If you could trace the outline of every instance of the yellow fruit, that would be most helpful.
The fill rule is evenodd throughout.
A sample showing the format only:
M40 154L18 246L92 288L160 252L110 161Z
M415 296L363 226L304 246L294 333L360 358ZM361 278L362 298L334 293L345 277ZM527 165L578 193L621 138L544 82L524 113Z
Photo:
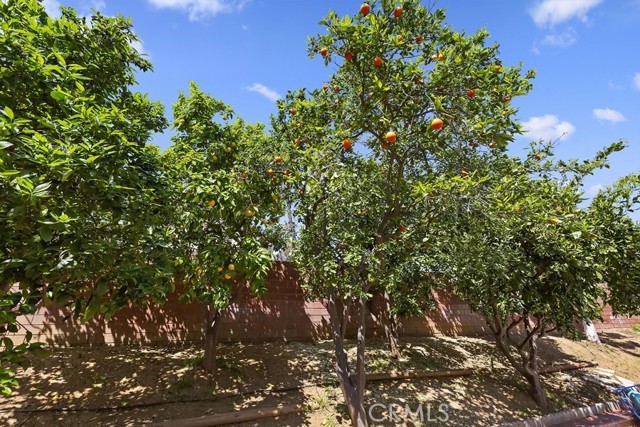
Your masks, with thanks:
M221 272L225 269L224 268L220 266L217 268L217 272Z
M209 207L214 207L216 203L214 200L209 200L207 203Z
M228 268L230 271L234 271L235 269L235 268L234 264L230 264L229 263Z
M225 274L224 277L226 280L230 280L231 278L232 277L228 274Z
M244 213L245 216L250 217L254 216L255 215L255 211L250 210L246 210Z

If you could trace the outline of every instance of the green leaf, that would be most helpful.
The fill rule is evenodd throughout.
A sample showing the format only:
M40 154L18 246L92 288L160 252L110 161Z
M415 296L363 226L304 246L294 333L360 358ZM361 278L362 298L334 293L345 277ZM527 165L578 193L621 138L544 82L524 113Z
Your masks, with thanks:
M11 120L15 119L14 118L14 113L10 107L6 106L4 109L4 111L7 117Z
M57 90L52 90L50 94L52 98L53 98L57 101L62 101L68 97L69 96L65 93L61 91Z
M2 149L6 149L14 145L12 144L7 141L0 141L0 150Z
M32 192L32 196L41 198L49 196L49 192L48 191L52 183L46 182L38 185L34 188Z
M46 225L42 225L39 229L39 233L43 241L49 243L52 239L53 235L52 231L50 227Z

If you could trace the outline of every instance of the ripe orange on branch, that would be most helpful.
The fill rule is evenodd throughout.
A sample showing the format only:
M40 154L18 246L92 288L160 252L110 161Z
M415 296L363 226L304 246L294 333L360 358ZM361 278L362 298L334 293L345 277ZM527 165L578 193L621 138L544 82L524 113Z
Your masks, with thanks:
M388 131L385 136L385 140L390 143L391 143L395 142L397 138L397 134L395 132L391 131Z
M367 3L363 3L360 8L360 13L364 16L368 15L370 12L371 8L369 4Z
M438 130L442 129L443 125L443 123L442 119L438 118L434 118L431 122L430 127L434 130Z

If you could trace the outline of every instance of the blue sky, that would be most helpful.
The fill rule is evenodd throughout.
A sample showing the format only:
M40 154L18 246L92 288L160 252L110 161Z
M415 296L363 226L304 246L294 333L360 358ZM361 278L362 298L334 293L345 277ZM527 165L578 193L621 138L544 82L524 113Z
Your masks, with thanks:
M629 148L613 158L611 169L599 172L587 181L586 195L593 195L597 189L628 173L640 170L640 60L637 30L640 26L640 0L437 0L436 6L447 10L447 22L457 29L472 32L484 26L501 46L501 57L507 66L523 61L525 69L536 69L538 74L531 94L513 101L520 109L518 118L530 132L515 143L524 146L531 140L563 138L556 153L563 158L587 158L604 145L621 138L629 141ZM53 14L58 4L76 7L82 14L89 14L92 7L105 14L131 16L142 43L139 49L150 56L155 72L139 75L139 89L167 105L167 115L178 93L187 89L189 81L196 81L203 89L232 106L239 115L250 121L268 122L270 114L275 113L275 100L289 90L301 87L318 87L330 73L318 58L310 61L306 52L306 38L323 30L317 23L331 8L340 14L357 14L361 0L92 0L44 0L45 5ZM170 133L156 136L155 142L163 148L169 145Z

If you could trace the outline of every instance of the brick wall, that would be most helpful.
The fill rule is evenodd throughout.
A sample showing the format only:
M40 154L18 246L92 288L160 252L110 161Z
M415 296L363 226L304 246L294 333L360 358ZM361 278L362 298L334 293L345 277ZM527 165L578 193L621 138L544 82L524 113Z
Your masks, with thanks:
M54 306L42 307L35 315L22 317L18 320L34 333L34 338L52 344L61 345L114 343L121 344L160 343L202 340L203 310L199 304L183 304L173 298L165 305L144 310L139 308L126 308L110 319L97 318L85 324L70 319L65 320L66 311ZM281 339L292 340L305 340L329 337L329 316L322 301L305 302L296 271L287 263L278 263L270 274L268 280L268 293L259 299L245 298L230 307L222 321L220 335L221 341L256 341ZM437 308L426 315L402 320L399 329L400 334L406 336L435 335L482 335L490 332L481 317L470 310L469 306L448 292L440 291L434 295ZM598 330L629 327L640 322L640 318L613 318L609 306L605 311L605 323L596 322ZM381 300L374 299L371 313L367 319L367 335L380 336L383 332L375 316L380 312ZM354 332L352 327L347 333Z
M614 316L612 312L612 308L609 306L605 306L602 317L603 317L604 322L596 321L594 323L598 331L614 329L626 328L630 328L637 324L640 324L640 317Z

